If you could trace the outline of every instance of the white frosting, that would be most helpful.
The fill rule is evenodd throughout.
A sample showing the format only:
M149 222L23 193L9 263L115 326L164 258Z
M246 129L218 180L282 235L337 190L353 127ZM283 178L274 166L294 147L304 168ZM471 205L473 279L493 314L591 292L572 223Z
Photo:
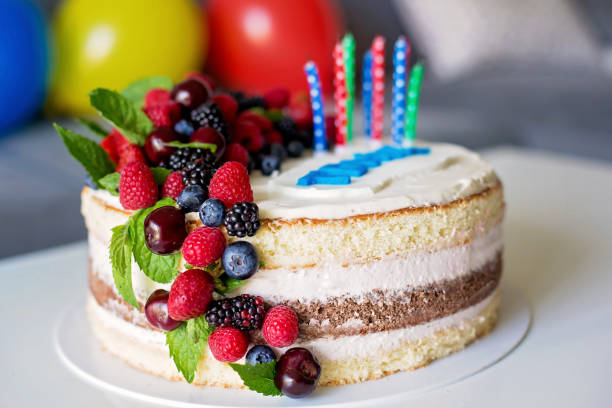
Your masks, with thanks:
M492 167L477 154L459 146L448 144L421 143L417 146L432 148L429 155L417 155L384 163L379 167L371 169L362 177L354 178L350 184L341 186L315 185L300 188L296 184L299 178L324 165L352 158L355 153L373 151L369 143L358 143L347 148L340 154L329 153L283 162L283 171L272 177L265 177L256 171L251 178L255 200L259 206L261 218L291 218L334 219L357 215L391 211L403 208L443 204L478 193L497 184L498 180ZM118 198L103 190L98 190L94 194L108 204L120 208Z

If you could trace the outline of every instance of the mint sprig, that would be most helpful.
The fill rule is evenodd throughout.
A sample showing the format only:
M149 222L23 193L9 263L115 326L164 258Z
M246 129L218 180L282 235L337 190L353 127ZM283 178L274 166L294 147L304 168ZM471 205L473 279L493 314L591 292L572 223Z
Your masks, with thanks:
M164 182L168 176L171 172L171 170L166 168L160 167L153 167L149 169L152 171L152 172L156 182L156 184L161 185L163 185Z
M166 332L166 343L169 347L169 353L179 371L188 383L193 382L198 362L201 357L209 335L212 333L213 329L206 321L205 316L201 316L183 323L177 328L171 331Z
M153 129L153 124L143 111L133 105L131 101L124 96L115 91L102 88L98 88L89 93L91 104L103 117L109 121L127 138L130 143L142 146L144 144L146 137Z
M171 142L166 142L165 145L167 146L181 148L196 148L207 149L211 151L213 153L215 153L218 147L214 144L199 142L194 142L184 143L177 141L173 141Z
M99 137L103 139L110 133L103 128L97 123L93 121L83 118L77 118L76 121L84 126L90 130L94 135Z
M117 191L119 184L120 177L120 173L114 172L107 175L98 180L98 184L104 189L108 191L113 195L118 196L118 192Z
M98 187L102 188L98 180L108 174L113 172L115 167L105 150L102 147L92 140L68 129L64 128L56 123L54 123L54 127L62 139L68 151L85 169L93 181Z
M173 88L173 83L170 78L163 76L154 76L150 77L142 78L133 82L120 93L133 104L140 109L144 104L144 100L147 92L152 89L159 88L169 90Z
M247 364L243 365L233 363L229 363L229 366L238 373L245 386L252 390L267 396L279 396L283 395L274 383L274 379L276 368L276 361L270 361L272 362L252 365Z
M134 293L132 285L131 263L132 253L132 240L130 232L130 221L125 225L120 225L113 228L112 233L109 251L114 281L118 292L123 298L127 302L135 308L139 310L139 305Z
M231 278L225 273L215 279L214 284L214 288L216 292L222 295L225 295L231 292L245 284L245 280L239 280Z

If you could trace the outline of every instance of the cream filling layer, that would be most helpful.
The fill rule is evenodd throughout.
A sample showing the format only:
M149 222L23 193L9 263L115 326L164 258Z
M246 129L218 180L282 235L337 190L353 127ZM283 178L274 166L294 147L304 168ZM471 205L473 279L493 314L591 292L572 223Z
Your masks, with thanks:
M415 251L400 257L393 257L363 264L352 264L344 266L339 264L327 263L314 267L299 269L261 269L242 286L236 293L247 293L260 296L276 304L287 299L308 302L346 295L361 296L376 290L399 292L458 278L478 269L494 259L503 248L502 229L500 224L490 230L477 234L469 244L450 247L433 252L423 250ZM102 280L114 288L112 269L108 256L108 246L95 236L89 235L90 255L94 273ZM151 292L160 288L169 290L170 284L159 284L151 280L141 271L136 263L132 261L132 285L137 298L143 304Z
M303 342L298 341L293 346L307 347L321 360L337 361L376 357L381 351L394 350L406 343L433 336L440 331L456 327L460 328L469 324L480 315L487 305L499 294L497 290L485 299L477 304L446 317L423 324L395 330L358 335L332 338L320 338ZM88 301L88 307L93 314L97 324L114 329L139 342L159 348L160 352L168 353L164 333L148 330L129 323L100 306L90 295ZM211 352L207 348L207 353Z

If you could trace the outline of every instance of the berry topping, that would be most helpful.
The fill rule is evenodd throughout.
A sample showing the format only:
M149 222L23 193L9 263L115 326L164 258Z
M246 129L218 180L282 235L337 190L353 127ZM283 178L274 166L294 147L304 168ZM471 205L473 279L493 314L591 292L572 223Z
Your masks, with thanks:
M208 86L200 80L189 78L175 85L171 93L171 98L175 101L189 109L192 109L202 104L207 101L211 92Z
M269 130L264 133L264 138L266 142L268 145L275 144L283 144L283 137L279 131L275 130Z
M316 358L306 348L290 348L279 360L276 367L276 372L274 380L276 387L285 395L292 398L302 398L312 393L315 389L318 383L321 372L321 368Z
M287 347L294 343L298 336L298 319L296 313L290 308L286 306L280 305L272 308L268 311L265 317L262 329L262 334L268 344L274 347Z
M294 139L298 131L297 127L294 121L289 117L283 117L274 124L276 129L280 132L286 142Z
M181 110L179 104L172 101L168 101L163 103L158 104L144 107L143 110L152 122L155 127L171 126L180 119Z
M287 158L288 154L287 150L286 150L282 144L274 143L273 143L268 146L266 150L268 151L270 155L273 155L279 158L281 161Z
M289 101L290 95L289 91L284 88L276 88L268 91L263 95L266 105L268 109L281 109L287 105Z
M237 143L232 143L227 146L225 153L223 157L223 161L235 161L240 163L247 167L249 160L249 155L247 150L241 145Z
M238 99L239 111L244 111L253 108L257 107L266 109L266 102L264 98L260 96L244 97Z
M238 109L238 104L234 98L231 95L223 93L219 93L212 96L211 99L219 108L226 123L232 123L236 118L237 113Z
M205 226L201 226L189 233L183 244L182 253L185 261L190 264L197 267L204 267L219 259L224 253L226 245L226 241L222 232L218 229Z
M185 187L178 196L177 203L183 212L187 213L192 212L198 211L203 202L207 199L206 191L199 185L195 184L190 186Z
M127 164L121 172L118 190L121 205L126 209L131 210L135 210L152 206L157 201L158 195L158 188L151 170L143 163L135 161Z
M231 327L242 330L251 330L260 329L263 323L265 312L263 300L261 297L257 297L245 294L231 298L227 298L211 302L210 306L206 314L206 319L209 324L215 327Z
M145 164L148 163L140 147L134 145L130 145L125 148L119 158L118 164L116 170L116 171L121 172L126 165L133 162L137 162Z
M226 273L229 277L234 279L243 280L248 278L255 274L259 266L259 257L253 245L246 241L237 241L228 245L222 255L222 265Z
M145 98L145 106L150 106L159 104L167 102L171 100L170 91L159 88L154 88L146 92Z
M245 166L238 162L233 161L229 161L219 168L212 178L209 185L209 196L213 198L217 198L224 202L226 208L230 208L235 203L241 201L253 202L253 194L250 183L249 175Z
M202 73L198 72L191 72L185 75L185 79L194 79L198 80L208 86L209 89L214 91L215 89L215 84L213 80L208 76Z
M246 355L245 359L247 364L253 365L260 364L264 364L269 363L276 360L276 355L273 350L269 347L265 345L258 345L251 348Z
M162 289L158 289L151 294L147 300L144 309L145 316L151 325L165 331L170 331L175 329L182 323L171 318L168 313L168 304L169 292Z
M209 102L199 106L191 111L191 119L196 128L203 127L211 127L217 130L226 137L227 133L227 126L220 109L214 102Z
M206 272L199 269L188 269L177 276L171 287L168 302L168 311L171 318L178 321L183 321L198 317L205 313L212 299L212 295L214 288L214 279Z
M186 167L190 163L198 160L210 163L214 163L215 159L214 155L208 149L194 148L181 148L172 154L168 159L161 162L160 166L168 168L175 171L179 171Z
M209 150L205 150L206 154L202 157L186 164L185 168L182 168L181 172L185 186L198 185L202 187L207 195L208 186L211 179L217 170L216 157Z
M224 217L225 213L225 208L224 203L214 197L205 201L204 202L199 209L199 213L200 219L203 225L210 227L219 227L223 222Z
M231 141L243 145L249 152L258 152L263 146L263 135L261 130L255 122L246 119L244 120L238 120L232 130L232 137Z
M117 163L119 158L116 148L115 144L115 140L112 133L111 133L105 137L100 143L100 145L107 153L110 159L113 163Z
M262 174L267 176L271 175L275 171L280 171L281 165L281 160L278 156L272 155L261 155L261 161L260 166Z
M220 132L213 128L209 127L203 127L194 131L191 135L189 139L190 142L197 142L213 144L217 146L217 148L214 155L218 158L222 156L225 150L226 145L226 141L224 137Z
M234 362L243 357L247 350L249 342L247 336L240 330L233 328L217 328L208 338L208 345L215 359L221 362Z
M187 235L185 224L185 217L180 210L172 206L164 206L154 210L148 214L144 221L145 241L148 248L154 253L160 255L168 255L179 251Z
M260 226L258 207L255 203L243 202L239 202L234 204L224 217L223 222L226 228L228 235L232 236L236 236L240 238L247 236L254 236Z
M239 114L237 120L240 121L245 120L249 120L256 124L262 131L272 130L274 124L270 120L263 116L254 112L246 111Z
M170 197L177 201L180 194L185 188L184 184L182 180L182 176L180 172L172 172L166 179L163 184L162 189L162 197Z
M189 121L185 119L180 119L174 126L174 131L180 135L182 140L188 140L188 139L193 132L194 130L193 124Z
M296 140L292 140L294 141L289 142L287 146L287 151L289 156L294 158L298 158L302 156L304 150L304 146L301 141Z
M155 129L147 136L144 149L147 156L152 163L157 164L168 157L178 149L174 147L167 146L166 143L178 140L178 134L169 127L160 127Z

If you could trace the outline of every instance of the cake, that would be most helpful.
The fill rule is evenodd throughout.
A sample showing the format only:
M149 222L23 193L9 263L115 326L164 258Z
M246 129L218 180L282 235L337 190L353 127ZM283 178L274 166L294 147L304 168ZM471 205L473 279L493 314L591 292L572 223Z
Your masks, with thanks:
M333 386L377 379L398 372L416 369L463 348L491 330L496 322L502 266L504 200L502 186L492 167L477 154L457 145L419 142L408 148L373 142L362 136L342 150L320 154L298 150L299 157L284 159L280 143L263 150L263 141L241 136L234 126L224 155L212 153L226 145L210 139L185 138L173 112L178 112L176 87L172 93L158 89L146 91L144 111L123 106L142 121L147 132L139 140L137 127L111 120L115 127L99 145L56 125L71 154L84 165L92 179L81 191L82 211L88 233L90 268L86 310L94 335L104 349L137 369L171 380L186 380L192 384L253 389L268 395L305 396L317 385ZM154 243L161 233L149 230L149 216L164 208L179 217L182 234L173 249L161 254ZM303 353L309 362L311 388L300 394L284 388L278 374L292 353ZM270 356L263 365L271 369L260 375L275 379L276 388L261 391L247 382L240 367L257 367L245 354L248 345L264 345ZM201 127L226 140L227 102L217 99L217 104L189 108L209 122ZM246 111L249 121L266 136L277 130L287 147L287 122L271 124L260 111ZM252 263L247 274L230 270L227 252L240 246L255 253L237 258L239 267ZM202 212L203 204L221 205L223 216L212 226ZM223 301L238 302L243 314L210 316L223 308ZM248 157L244 148L261 154L260 169L247 174ZM183 141L172 146L162 143L155 149L151 137L165 139L169 133ZM162 317L151 316L147 307L162 295ZM92 97L92 102L107 119L115 116ZM189 79L176 86L185 88L205 83L200 79ZM183 283L193 275L200 286ZM107 98L125 98L109 91ZM152 273L152 259L161 262ZM171 323L169 328L159 322L162 318ZM229 213L239 217L228 221Z

